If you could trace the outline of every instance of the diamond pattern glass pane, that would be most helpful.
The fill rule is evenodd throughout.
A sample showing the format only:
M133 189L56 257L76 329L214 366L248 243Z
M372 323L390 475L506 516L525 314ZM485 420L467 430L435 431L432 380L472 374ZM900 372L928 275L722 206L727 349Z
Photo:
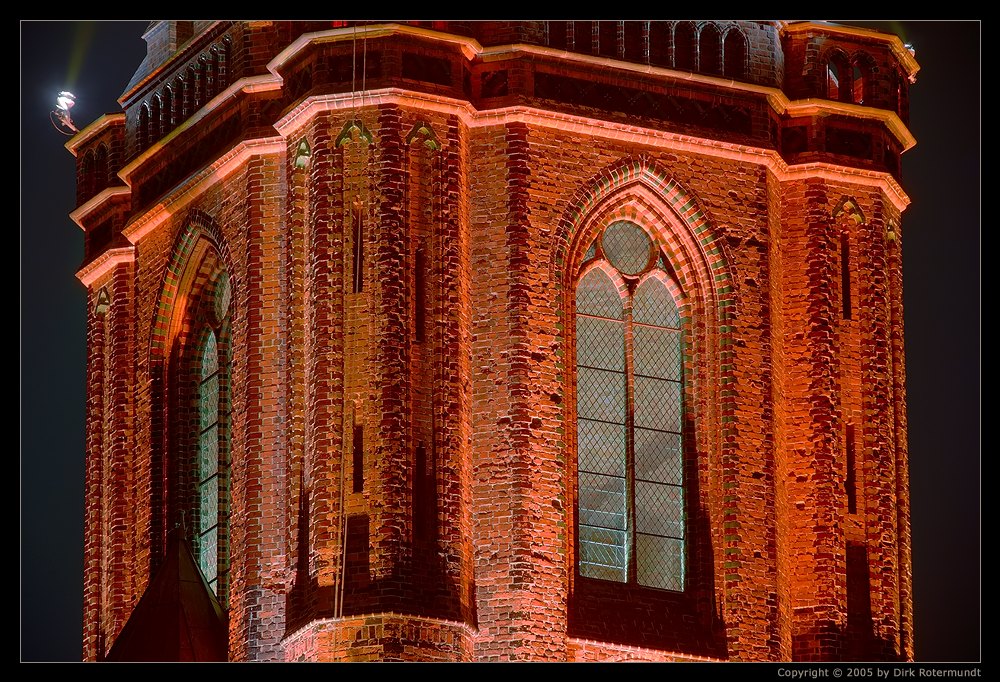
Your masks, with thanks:
M679 591L684 590L684 509L682 425L683 372L680 318L677 304L661 274L644 279L633 294L631 323L624 319L621 298L614 278L595 268L579 282L577 290L577 391L579 571L582 576ZM609 226L601 237L604 255L622 274L633 275L644 271L654 254L649 236L633 222L620 221ZM628 325L633 339L632 376L626 376L624 340ZM637 568L636 576L629 577L630 556ZM633 390L633 403L627 402L629 384ZM626 416L631 408L633 419L627 426ZM634 517L634 536L628 531ZM634 474L634 488L626 484Z
M666 285L656 277L648 277L637 287L633 297L633 318L636 323L663 327L680 328L680 318L676 303Z
M684 587L683 555L685 543L681 540L637 533L636 538L637 581L640 585L669 590L682 591Z
M577 285L576 299L577 313L614 319L623 319L623 304L617 288L611 278L603 271L599 269L593 269L584 276Z
M217 324L221 324L227 314L230 303L231 296L231 292L229 276L226 272L222 272L219 277L215 287L214 304L214 310L215 320Z
M584 258L584 262L588 261L593 258L596 254L596 239L589 247L585 254Z
M577 315L577 361L579 365L619 372L625 372L624 333L624 322Z
M680 380L681 376L680 363L680 332L668 329L638 325L633 325L633 334L634 370L636 374L664 379Z
M626 532L592 527L581 524L579 528L580 574L586 577L622 582L626 582L626 568L627 564L625 546Z
M199 405L200 419L200 429L205 429L218 421L219 383L219 378L217 374L202 382L200 390L200 401Z
M578 490L580 524L620 530L626 530L625 482L624 477L618 477L580 472Z
M577 492L580 500L580 523L589 526L596 526L618 530L625 530L625 479L617 476L603 476L599 474L591 474L581 471L579 478L580 485Z
M636 499L635 503L636 527L637 532L671 537L680 539L684 538L683 527L683 490L678 486L636 481L635 493Z
M578 419L578 468L583 471L624 477L626 460L626 430L623 424L611 424L583 419Z
M218 572L218 527L213 527L208 531L201 535L199 543L199 566L207 581L211 582L217 578Z
M635 466L635 477L641 480L678 485L682 485L683 479L681 435L677 434L638 428L634 430Z
M200 532L203 533L214 526L218 526L218 477L213 477L199 486L200 508Z
M217 372L219 368L218 361L218 348L215 333L209 330L203 349L201 363L201 378L203 379Z
M626 406L625 383L625 374L581 367L578 368L577 401L578 418L593 419L621 424L625 423Z
M199 481L203 481L218 473L219 458L218 445L218 426L216 425L201 434L199 442Z
M604 233L602 243L605 254L609 260L620 272L630 275L637 274L645 269L650 259L650 240L647 234L637 225L628 221L618 221L607 227Z
M681 383L672 381L636 376L634 383L635 390L634 421L636 427L670 431L679 433L681 429Z

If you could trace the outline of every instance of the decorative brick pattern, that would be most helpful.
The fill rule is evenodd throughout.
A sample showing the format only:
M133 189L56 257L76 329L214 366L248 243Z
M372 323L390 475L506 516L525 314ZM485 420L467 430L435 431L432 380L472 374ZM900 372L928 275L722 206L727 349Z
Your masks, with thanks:
M308 628L293 634L286 641L286 660L300 662L340 660L361 661L445 661L468 660L471 654L472 629L464 623L431 619L391 613L381 613L348 617L338 620L319 620L312 623Z
M172 93L162 138L138 152L138 115L149 94L174 85L172 70L135 84L124 99L127 113L85 131L73 148L82 167L77 221L87 234L87 257L78 277L89 287L84 659L100 659L111 646L163 557L166 534L192 501L181 437L186 385L177 360L188 358L199 328L189 319L213 273L225 269L231 281L230 321L219 342L232 361L227 403L231 465L228 573L229 657L235 661L432 660L766 660L907 659L913 656L899 214L908 200L891 174L908 134L893 111L849 109L781 99L802 90L831 42L870 50L877 65L914 72L891 39L743 21L749 84L655 70L632 79L636 49L655 52L654 28L620 24L576 30L573 56L542 47L505 52L496 41L515 35L537 45L553 38L541 22L413 22L407 27L366 26L357 46L379 62L366 93L346 93L340 80L356 27L280 22L197 23L184 64L226 39L229 95L202 102L184 86ZM587 578L578 571L575 289L585 255L597 235L619 219L638 223L662 251L666 283L679 306L684 387L682 415L686 566L682 592ZM537 99L536 67L553 77L599 79L602 88L667 91L682 109L717 96L753 112L748 124L717 117L703 127L624 118L614 104ZM900 140L876 160L862 144L823 150L830 117L852 133ZM724 70L728 31L696 25L716 54L700 56L703 67ZM92 179L101 145L127 185L96 192ZM857 512L848 509L847 425L855 432ZM786 115L791 110L802 139L781 149ZM871 82L877 107L887 83Z

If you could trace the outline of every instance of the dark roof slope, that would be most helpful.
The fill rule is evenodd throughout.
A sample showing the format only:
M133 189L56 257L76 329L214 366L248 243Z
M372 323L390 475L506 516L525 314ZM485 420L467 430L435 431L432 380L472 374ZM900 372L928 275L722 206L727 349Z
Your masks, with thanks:
M228 633L227 618L219 602L208 586L198 567L187 542L180 537L180 533L174 533L169 543L166 557L108 653L107 661L226 661Z

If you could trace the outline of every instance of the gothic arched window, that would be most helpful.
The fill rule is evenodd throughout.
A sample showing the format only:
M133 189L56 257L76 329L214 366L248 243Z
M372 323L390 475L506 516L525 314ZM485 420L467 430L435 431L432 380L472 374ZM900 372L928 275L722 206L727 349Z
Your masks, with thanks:
M162 106L161 119L161 134L165 135L172 131L174 127L174 97L172 87L168 85L164 88Z
M669 23L665 21L651 21L649 29L649 62L655 66L668 67L672 66L671 61L671 52L672 42L671 27Z
M695 27L692 23L684 21L676 25L673 44L674 50L674 67L679 70L692 71L697 71L697 39Z
M851 64L852 72L852 101L859 104L871 104L872 78L874 66L870 57L866 53L862 53L855 56Z
M138 128L137 132L138 148L141 151L145 150L152 142L151 131L151 113L148 105L144 104L140 106L138 120Z
M682 322L676 298L681 293L659 248L639 225L622 219L607 226L588 251L576 285L577 565L580 576L682 592L685 582L685 524L682 421L683 408Z
M98 148L96 153L94 167L94 192L104 190L109 185L109 168L108 147L102 143Z
M709 23L702 28L699 40L700 71L714 75L723 75L723 48L722 37L719 29L715 24Z
M831 53L827 61L826 74L826 98L833 100L851 102L853 95L851 84L852 70L845 55L838 50Z
M220 478L221 474L220 455L221 422L220 417L220 370L218 341L215 333L210 327L204 331L201 348L198 384L198 428L197 491L199 524L198 531L198 556L200 568L213 591L218 594L219 562L220 508Z
M741 80L747 78L748 56L748 46L746 37L736 28L730 28L725 37L724 44L724 73L726 77Z
M150 119L148 143L151 145L163 135L162 123L163 125L162 114L163 109L161 96L156 94L151 98L150 109Z
M96 165L95 154L94 150L88 150L84 155L82 159L78 183L78 202L81 203L92 197L96 192L97 181L95 170Z
M176 397L173 430L171 488L173 523L185 528L199 566L209 587L225 605L228 591L230 462L231 458L229 432L231 365L231 287L229 277L216 250L210 246L196 247L196 254L185 273L190 279L182 325L179 351L175 354L173 384Z

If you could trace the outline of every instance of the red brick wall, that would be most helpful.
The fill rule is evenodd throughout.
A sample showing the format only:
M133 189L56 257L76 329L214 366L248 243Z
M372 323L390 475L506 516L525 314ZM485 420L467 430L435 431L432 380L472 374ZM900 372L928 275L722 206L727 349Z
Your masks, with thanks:
M790 576L793 557L790 547L792 537L788 522L790 504L789 497L790 470L788 450L785 446L790 421L787 409L772 409L770 428L773 440L774 456L774 484L775 516L782 521L775 524L773 542L769 547L778 576ZM769 241L767 283L768 304L771 311L785 310L784 290L784 267L785 239L782 227L782 189L780 180L769 172L766 181ZM772 314L770 332L772 379L770 394L772 406L784 405L786 396L786 335L785 314ZM792 655L792 613L791 585L789 580L780 580L777 586L775 619L769 625L780 660L790 660Z
M820 30L795 32L785 35L782 41L782 50L785 56L786 72L783 88L790 98L801 99L826 96L827 62L835 51L851 60L860 58L873 67L868 77L870 82L865 100L866 104L897 110L904 122L908 122L908 79L903 69L899 67L887 44L878 38L859 35L850 35ZM850 74L843 74L842 81Z
M467 624L388 613L362 616L349 616L335 622L320 620L315 622L308 628L294 634L285 641L286 661L447 661L470 660L472 653L471 646L472 630Z
M480 631L475 654L481 660L565 659L565 641L551 634L566 632L567 567L564 561L568 538L566 526L567 490L565 449L560 447L565 431L559 412L564 405L557 334L559 287L549 276L550 257L540 231L550 232L555 221L545 224L533 215L533 187L544 188L544 180L536 179L537 159L528 126L514 123L474 132L472 154L473 197L478 196L471 216L473 268L472 295L477 311L472 323L474 400L473 413L473 528L476 562L477 615Z
M165 466L171 454L173 319L187 292L178 283L187 245L200 235L216 247L232 279L230 657L234 660L811 660L913 657L898 211L868 172L792 173L774 153L598 121L512 111L491 116L430 96L391 97L350 110L348 100L322 99L304 114L249 104L246 109L285 117L270 130L253 126L241 145L143 208L119 204L135 247L134 257L89 282L85 659L106 653L162 557L164 539L175 518ZM579 578L576 569L576 485L573 308L576 269L594 234L620 217L645 225L668 254L683 291L688 585L676 593ZM855 426L859 510L847 512L846 424ZM136 191L169 167L179 148L156 148L135 177ZM288 36L255 23L245 38L257 62ZM843 320L841 234L850 244L852 320ZM355 219L363 223L363 288L354 293ZM355 114L374 141L338 140ZM364 427L363 472L354 472L354 424ZM111 293L112 306L102 318L92 312L101 286ZM304 139L311 150L305 169L293 164Z
M112 267L107 274L95 281L89 297L87 460L86 480L85 555L86 576L84 590L84 658L101 657L124 624L128 613L138 600L135 507L130 499L137 467L131 446L133 386L132 266L124 263ZM110 304L101 315L96 312L99 293L103 290L108 293Z
M100 287L93 286L88 293L87 377L86 382L87 404L85 423L86 466L85 470L84 563L83 610L83 659L94 660L103 650L101 602L103 569L101 558L104 535L100 528L101 507L104 496L103 476L104 460L104 441L103 434L106 330L103 320L98 320L95 311Z
M894 238L887 244L889 283L891 298L891 316L890 328L892 352L893 440L896 457L896 497L898 572L900 618L899 624L900 650L903 659L912 660L914 653L914 636L910 514L906 400L904 339L903 330L902 237L898 213L891 211L885 226Z

